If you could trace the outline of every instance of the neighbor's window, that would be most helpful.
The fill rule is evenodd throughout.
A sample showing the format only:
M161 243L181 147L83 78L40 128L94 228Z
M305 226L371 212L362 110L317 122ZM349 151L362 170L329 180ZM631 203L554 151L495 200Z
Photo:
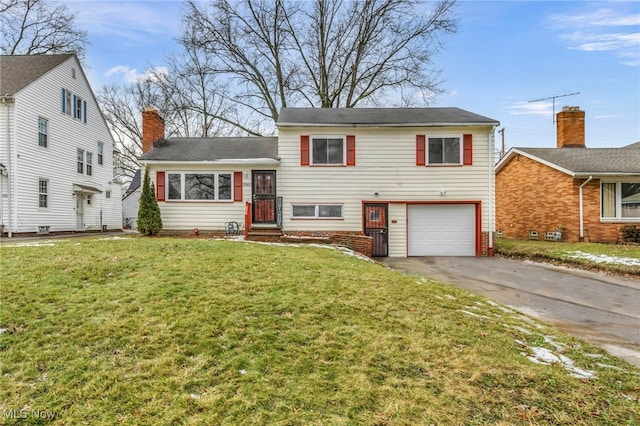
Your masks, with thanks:
M98 165L103 165L103 159L104 145L102 142L98 142L97 149L97 161Z
M86 174L90 176L91 174L92 176L92 156L93 154L89 152L87 152L86 155Z
M105 197L108 199L112 198L111 197L111 192L112 191L109 190L105 191Z
M47 147L48 145L48 120L47 120L43 118L39 118L38 120L39 138L38 142L40 147Z
M603 219L629 219L640 220L640 182L606 182L601 184L601 214Z
M83 104L82 100L78 95L75 102L75 108L76 108L74 117L81 120L83 116L82 104Z
M312 164L319 165L344 165L344 137L314 137L312 140Z
M48 180L44 179L39 179L39 207L42 208L48 208Z
M428 164L461 164L461 146L460 137L437 137L428 139Z
M232 200L232 188L231 173L198 173L188 172L174 173L168 172L168 200L175 200L228 201Z
M80 173L84 173L84 150L78 148L77 153L77 172Z
M64 100L64 111L67 115L71 115L72 111L72 94L67 90L63 90Z
M319 204L315 205L305 204L301 204L297 205L292 205L292 216L295 218L342 218L342 205L331 205Z

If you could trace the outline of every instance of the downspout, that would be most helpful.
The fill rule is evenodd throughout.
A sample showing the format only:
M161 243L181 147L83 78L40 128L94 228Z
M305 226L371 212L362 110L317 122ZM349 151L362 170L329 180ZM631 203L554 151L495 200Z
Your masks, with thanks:
M493 126L489 134L488 165L489 183L488 230L488 257L494 257L493 233L495 227L494 220L494 211L495 207L494 203L495 193L494 183L495 167L494 133L497 126Z
M8 192L7 195L8 237L12 238L12 199L12 159L11 150L10 131L9 106L7 101L13 102L13 98L8 96L2 96L1 99L5 108L6 118L6 129L7 151L7 163L6 167Z
M579 186L579 240L584 242L584 221L583 214L584 216L583 209L583 187L590 182L593 178L593 176L589 176L589 177L584 183Z

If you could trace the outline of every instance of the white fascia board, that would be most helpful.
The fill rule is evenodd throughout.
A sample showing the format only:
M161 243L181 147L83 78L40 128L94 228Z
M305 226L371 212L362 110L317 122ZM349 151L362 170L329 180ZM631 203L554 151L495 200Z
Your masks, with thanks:
M499 161L496 167L496 174L516 155L521 155L526 157L532 160L540 163L566 174L572 177L575 177L575 172L559 166L553 163L547 161L531 154L527 153L516 148L511 148L508 153L508 154Z
M220 160L186 161L158 160L140 160L139 163L148 165L161 164L184 165L261 165L280 165L280 159L262 158L259 159L224 159Z
M384 127L433 127L491 127L499 125L499 122L466 123L453 123L449 122L437 123L431 122L429 123L383 123L361 124L345 123L341 124L333 123L277 123L277 127L361 127L365 128L367 127L371 128Z

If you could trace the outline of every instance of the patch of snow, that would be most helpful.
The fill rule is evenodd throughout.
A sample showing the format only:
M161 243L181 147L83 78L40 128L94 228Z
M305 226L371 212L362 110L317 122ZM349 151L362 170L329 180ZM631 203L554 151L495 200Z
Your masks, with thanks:
M529 330L519 326L506 326L527 335L532 335L533 333Z
M201 399L201 396L197 394L193 393L191 395L190 393L190 398L198 400Z
M246 370L243 369L239 370L239 371L241 375L245 375L247 372Z
M49 246L53 246L56 244L52 241L35 241L31 242L27 242L17 243L4 246L6 247L38 247Z
M571 376L581 379L589 379L595 377L595 373L589 370L585 370L575 366L574 361L565 356L560 354L556 356L550 349L539 347L527 347L534 355L528 354L523 352L522 355L526 356L529 360L537 364L549 365L556 364L560 364L563 368L569 372Z
M111 236L113 237L109 237L99 238L100 241L113 240L126 240L130 239L129 237Z
M471 312L464 310L458 310L461 312L468 315L479 318L489 319L490 318L484 315L481 315Z
M447 294L446 296L445 294L445 297L452 300L456 300L456 297L455 297L451 295Z
M572 258L577 259L584 259L592 261L596 263L600 263L620 265L631 266L640 266L640 259L636 258L632 258L613 256L602 254L592 254L579 251L573 251L571 252L567 252L567 255Z
M550 345L554 347L555 350L559 352L563 352L566 347L566 346L560 343L554 341L552 337L548 336L544 336L544 341Z

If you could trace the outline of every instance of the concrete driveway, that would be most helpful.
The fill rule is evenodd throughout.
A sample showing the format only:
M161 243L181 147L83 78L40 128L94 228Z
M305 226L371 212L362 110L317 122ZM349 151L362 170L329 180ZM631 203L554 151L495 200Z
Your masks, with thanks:
M544 264L500 258L452 257L413 257L404 259L385 258L381 261L391 268L405 272L421 274L431 279L455 285L486 297L550 324L570 334L602 347L610 353L640 367L640 282L605 275Z

